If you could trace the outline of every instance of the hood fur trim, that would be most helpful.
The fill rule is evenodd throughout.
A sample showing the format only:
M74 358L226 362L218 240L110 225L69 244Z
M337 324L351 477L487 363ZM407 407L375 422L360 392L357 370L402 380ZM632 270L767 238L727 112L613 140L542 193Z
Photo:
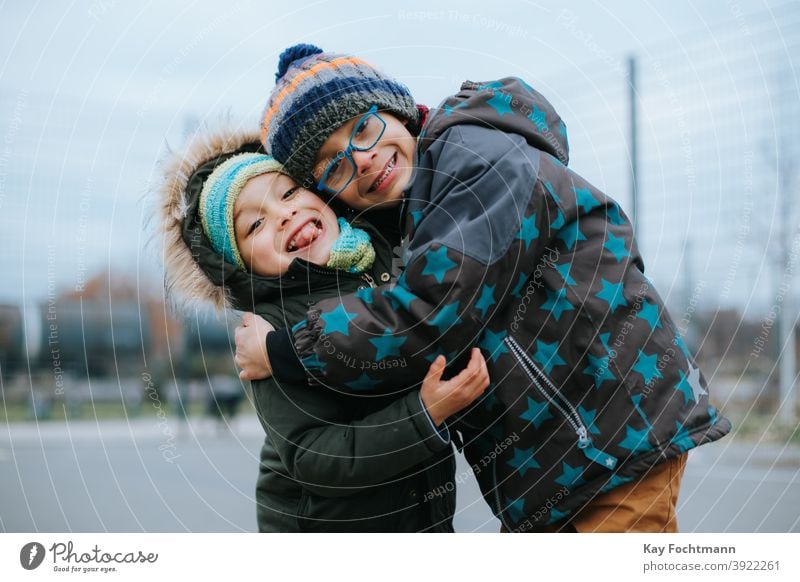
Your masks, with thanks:
M159 229L157 237L161 243L159 251L163 262L166 300L175 308L182 310L211 305L218 310L232 307L230 296L223 287L216 285L208 278L192 255L182 236L183 223L188 211L185 192L192 175L206 162L227 153L233 153L245 145L259 142L258 126L251 131L236 129L206 129L196 132L182 152L169 151L159 165L160 182L153 192L158 210Z

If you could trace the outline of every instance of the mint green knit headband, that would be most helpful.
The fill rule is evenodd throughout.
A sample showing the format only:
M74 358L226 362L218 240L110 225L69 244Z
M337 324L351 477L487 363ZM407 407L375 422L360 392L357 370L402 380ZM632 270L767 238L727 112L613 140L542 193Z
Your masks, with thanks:
M199 211L204 231L211 244L214 251L222 255L226 261L243 269L247 268L237 247L233 219L234 203L249 179L263 174L282 171L283 167L279 162L270 156L253 153L243 153L231 157L215 169L206 180L201 193Z

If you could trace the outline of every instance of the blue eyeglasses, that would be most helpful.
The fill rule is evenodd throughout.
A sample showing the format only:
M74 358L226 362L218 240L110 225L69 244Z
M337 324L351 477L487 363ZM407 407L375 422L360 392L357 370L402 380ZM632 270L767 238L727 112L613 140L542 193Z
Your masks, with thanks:
M362 116L353 129L347 147L336 155L326 167L317 185L318 190L326 192L334 197L342 192L352 181L357 170L352 154L353 151L367 151L373 148L381 138L386 128L386 123L377 112L377 104L373 106Z

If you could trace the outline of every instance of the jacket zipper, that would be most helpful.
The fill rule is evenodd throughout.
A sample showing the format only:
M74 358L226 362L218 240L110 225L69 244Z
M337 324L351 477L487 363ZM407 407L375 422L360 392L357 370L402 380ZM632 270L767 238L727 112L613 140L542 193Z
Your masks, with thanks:
M377 287L373 277L372 277L366 272L358 274L345 272L332 269L325 269L309 265L309 270L318 274L329 276L335 274L340 277L344 275L355 280L357 279L366 283L373 288Z
M578 448L586 448L591 442L588 431L576 409L559 392L548 378L524 352L516 341L509 335L505 340L517 359L523 366L537 389L548 401L560 411L579 438ZM541 383L531 374L531 369L551 390L552 394L545 390Z
M582 418L573 405L563 395L548 377L524 351L513 337L507 336L504 341L542 396L559 411L571 427L578 437L578 447L588 459L602 465L609 470L616 467L618 459L598 449L594 445L588 430Z

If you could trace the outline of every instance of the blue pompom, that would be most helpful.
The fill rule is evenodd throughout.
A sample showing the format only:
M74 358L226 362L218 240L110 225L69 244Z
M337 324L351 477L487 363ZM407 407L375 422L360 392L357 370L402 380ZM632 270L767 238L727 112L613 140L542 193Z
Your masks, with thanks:
M323 53L322 49L314 45L301 43L290 47L283 51L279 58L278 70L275 77L276 82L285 75L292 63L298 60L306 58L313 55Z

